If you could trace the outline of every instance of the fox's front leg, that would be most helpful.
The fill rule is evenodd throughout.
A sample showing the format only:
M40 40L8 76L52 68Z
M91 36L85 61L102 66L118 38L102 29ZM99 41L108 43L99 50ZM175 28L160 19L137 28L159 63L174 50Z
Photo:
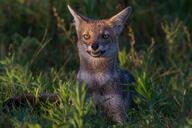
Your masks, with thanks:
M120 97L122 96L117 94L109 95L102 96L100 95L94 95L96 94L93 95L94 101L94 102L96 105L100 103L104 103L102 105L104 110L102 111L107 110L109 111L109 114L112 114L112 117L114 121L120 121L124 123L126 123L126 121L125 117L126 113L124 103L122 99L124 98Z
M124 103L122 99L123 99L121 96L121 95L114 94L112 95L105 96L105 99L108 99L104 105L106 106L110 113L112 113L113 120L117 121L121 121L122 123L126 123L126 118L125 120L126 113Z

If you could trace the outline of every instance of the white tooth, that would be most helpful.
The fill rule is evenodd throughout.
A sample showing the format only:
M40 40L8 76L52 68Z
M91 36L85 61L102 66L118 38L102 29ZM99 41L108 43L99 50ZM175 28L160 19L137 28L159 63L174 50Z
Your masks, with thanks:
M88 50L91 51L92 50L91 46L88 46Z

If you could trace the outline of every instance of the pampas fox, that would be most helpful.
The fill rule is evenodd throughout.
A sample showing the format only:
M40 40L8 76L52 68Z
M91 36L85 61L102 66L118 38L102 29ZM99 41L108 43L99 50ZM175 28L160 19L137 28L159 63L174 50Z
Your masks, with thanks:
M77 79L81 85L85 80L86 82L87 92L92 94L95 105L101 102L105 101L103 105L102 105L104 109L106 109L111 113L114 120L125 122L126 109L128 109L132 103L132 96L134 92L134 88L127 85L135 81L133 76L127 71L123 70L119 68L117 59L118 55L118 49L119 47L118 38L123 29L123 26L131 12L131 7L126 8L114 16L108 19L98 20L94 20L86 17L82 15L73 9L68 5L68 8L73 17L78 39L77 44L80 61L80 67L79 71L77 75ZM14 104L20 104L25 102L28 100L33 104L35 97L32 95L25 94L27 95L23 95L11 98L4 103L4 110L8 111L10 107ZM55 101L59 102L58 94L45 94L39 97L40 101L44 101L47 99L51 102ZM106 101L104 100L109 99Z

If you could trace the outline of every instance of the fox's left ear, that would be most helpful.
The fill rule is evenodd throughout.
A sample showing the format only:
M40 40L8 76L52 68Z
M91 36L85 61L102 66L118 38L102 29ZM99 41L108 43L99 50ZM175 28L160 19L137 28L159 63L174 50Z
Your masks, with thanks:
M110 17L108 21L109 21L117 33L118 31L118 34L120 34L123 28L123 26L125 23L127 19L131 13L132 9L131 7L128 7L126 8L117 14L113 16L111 18Z

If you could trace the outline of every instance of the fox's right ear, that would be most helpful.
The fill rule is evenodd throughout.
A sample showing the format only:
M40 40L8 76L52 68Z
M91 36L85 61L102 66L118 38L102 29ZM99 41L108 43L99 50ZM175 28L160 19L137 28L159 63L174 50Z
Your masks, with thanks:
M74 18L74 21L77 32L78 30L78 29L81 23L84 22L88 22L89 18L86 17L79 13L75 10L73 8L72 9L70 5L67 6L70 12Z

